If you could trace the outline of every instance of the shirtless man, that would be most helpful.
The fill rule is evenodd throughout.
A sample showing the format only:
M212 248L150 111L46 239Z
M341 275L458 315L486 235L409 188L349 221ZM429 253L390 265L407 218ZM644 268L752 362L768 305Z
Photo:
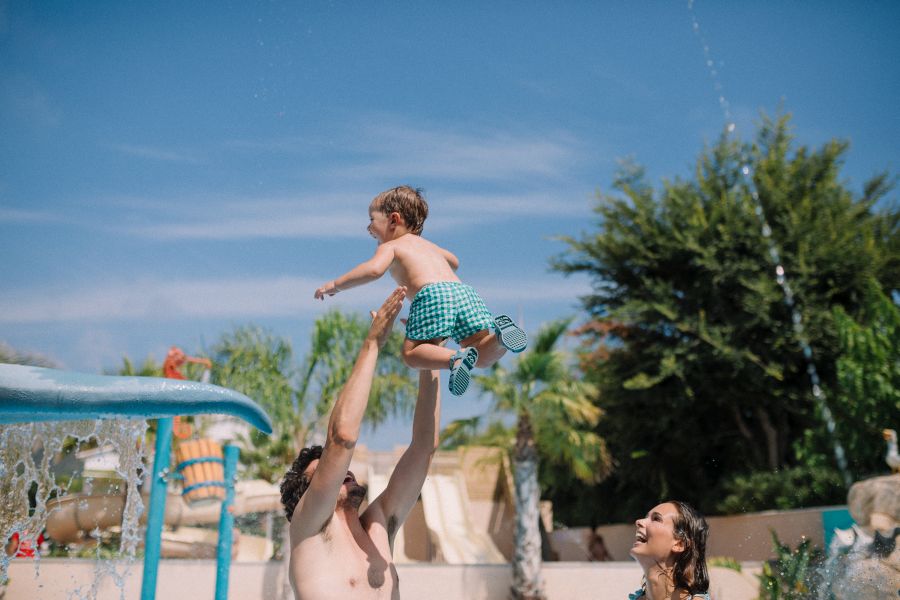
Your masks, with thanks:
M418 498L437 444L440 411L438 371L421 371L410 445L399 460L384 491L360 515L359 508L366 495L366 488L358 483L349 467L367 403L379 350L385 345L407 289L399 286L373 316L372 324L349 378L336 401L330 416L324 447L314 446L301 451L281 484L282 500L290 526L290 580L297 600L399 599L399 580L392 558L394 537Z

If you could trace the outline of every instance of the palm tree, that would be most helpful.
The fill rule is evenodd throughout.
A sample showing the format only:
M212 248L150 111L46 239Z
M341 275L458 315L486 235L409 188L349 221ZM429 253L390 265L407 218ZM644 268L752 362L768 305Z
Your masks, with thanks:
M475 382L492 397L491 415L516 415L515 438L507 437L506 447L512 462L516 512L515 543L511 596L512 600L545 600L541 573L541 539L539 527L539 510L540 488L538 481L539 455L556 467L569 470L579 479L586 482L598 482L608 474L611 463L605 444L593 430L601 415L601 410L590 401L596 392L594 386L581 380L568 364L566 354L556 347L571 321L564 319L547 324L538 333L530 350L516 358L513 369L508 371L497 363L489 374L475 377Z
M368 333L370 321L357 314L346 314L333 309L315 321L311 342L311 346L303 365L297 396L301 403L308 402L309 395L314 392L317 397L313 411L319 420L326 420L332 406L349 376L362 343ZM404 335L397 331L393 331L379 357L365 414L365 421L371 425L381 424L389 414L410 414L416 395L416 385L411 376L411 371L403 362L401 356Z
M269 437L253 429L242 452L241 462L248 467L248 474L275 482L280 479L300 448L310 443L315 433L323 428L332 405L349 376L357 354L369 329L369 322L359 315L330 311L315 321L310 348L301 367L297 369L291 345L288 340L255 327L240 327L222 337L212 350L214 382L233 388L260 402L273 420L273 433ZM415 400L416 388L410 371L400 360L403 334L393 332L378 362L365 417L366 422L374 426L390 415L409 413Z

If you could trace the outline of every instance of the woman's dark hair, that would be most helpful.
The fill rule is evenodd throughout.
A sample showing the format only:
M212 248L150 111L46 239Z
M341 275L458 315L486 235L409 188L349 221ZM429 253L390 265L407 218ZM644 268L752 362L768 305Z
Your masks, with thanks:
M320 458L323 450L322 446L314 445L301 450L290 468L285 475L280 485L281 501L284 507L287 520L290 521L297 504L309 485L310 479L303 473L312 461Z
M679 554L674 565L673 579L676 587L686 590L692 594L707 593L709 586L709 579L706 562L705 554L708 535L708 525L703 515L687 503L680 501L671 500L667 501L677 507L678 516L674 521L674 532L675 538L681 541L685 550Z

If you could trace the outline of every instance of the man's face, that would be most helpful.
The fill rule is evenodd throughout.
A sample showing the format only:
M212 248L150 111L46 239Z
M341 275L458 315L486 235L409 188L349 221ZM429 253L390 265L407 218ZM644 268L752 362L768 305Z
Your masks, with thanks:
M340 489L338 499L338 505L347 504L355 508L359 508L367 494L367 487L358 483L353 472L348 470ZM311 482L319 463L319 459L315 459L309 463L304 472L307 480Z

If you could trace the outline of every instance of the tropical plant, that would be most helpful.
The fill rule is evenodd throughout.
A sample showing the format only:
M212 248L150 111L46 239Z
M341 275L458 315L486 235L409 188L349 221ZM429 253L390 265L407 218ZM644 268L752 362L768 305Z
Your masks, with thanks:
M829 404L835 412L840 345L837 306L853 319L858 319L871 281L877 282L889 296L897 288L898 210L880 202L891 188L887 175L876 176L857 194L848 189L839 172L848 144L834 140L817 150L794 146L787 117L763 121L754 144L743 143L727 134L700 155L692 180L664 181L659 191L647 184L642 168L626 162L614 184L619 196L601 196L595 208L599 218L596 229L578 238L563 238L569 248L552 263L562 273L586 273L592 278L593 291L582 299L589 321L582 329L585 346L582 369L598 388L597 403L607 413L597 432L607 440L618 466L615 474L599 488L589 489L603 520L629 520L663 497L679 497L713 513L724 482L735 473L772 472L824 463L832 470L837 468L820 403L813 397L807 358L813 359ZM784 269L803 328L801 333L779 281L773 254ZM807 447L794 443L808 431L818 432ZM896 400L869 398L894 411ZM813 349L805 356L804 341ZM754 179L750 187L744 168Z
M775 531L771 531L776 558L763 564L762 574L758 576L760 580L760 600L814 600L819 597L817 590L821 580L818 568L823 562L824 554L821 550L813 546L810 539L803 539L793 551L789 545L781 543Z
M212 348L213 380L216 384L236 390L257 401L269 415L273 424L273 433L267 436L254 428L244 440L240 461L247 469L247 476L276 482L284 475L284 464L291 464L298 448L305 442L307 427L294 387L296 369L290 342L267 331L253 326L243 326L223 335Z
M144 362L138 367L126 356L124 355L122 365L115 372L115 374L123 376L163 377L163 369L162 365L157 363L152 356L145 358ZM194 365L185 365L189 367Z
M602 413L590 400L595 391L592 385L582 381L567 363L566 354L557 347L571 320L560 320L543 327L532 342L530 349L516 358L512 370L508 370L499 363L495 364L489 374L476 376L475 381L488 395L492 405L489 413L496 420L488 428L489 436L475 436L480 443L491 441L502 445L509 454L513 473L516 524L514 545L512 598L532 600L545 598L541 573L541 537L539 529L539 502L541 495L538 476L540 459L546 461L551 470L564 470L586 482L596 482L605 477L611 467L604 442L593 431ZM469 419L466 423L453 424L441 435L458 435L459 431L478 426L478 421ZM503 435L504 429L495 424L506 415L515 418L515 435Z
M313 407L316 418L321 419L327 417L333 404L350 374L358 352L369 328L369 320L355 314L346 314L333 309L315 321L311 340L311 347L305 358L299 383L298 398L303 402L309 401L311 394L316 397ZM392 414L411 414L417 387L411 376L411 371L401 359L404 334L394 330L380 353L365 415L366 421L371 425L376 425Z

